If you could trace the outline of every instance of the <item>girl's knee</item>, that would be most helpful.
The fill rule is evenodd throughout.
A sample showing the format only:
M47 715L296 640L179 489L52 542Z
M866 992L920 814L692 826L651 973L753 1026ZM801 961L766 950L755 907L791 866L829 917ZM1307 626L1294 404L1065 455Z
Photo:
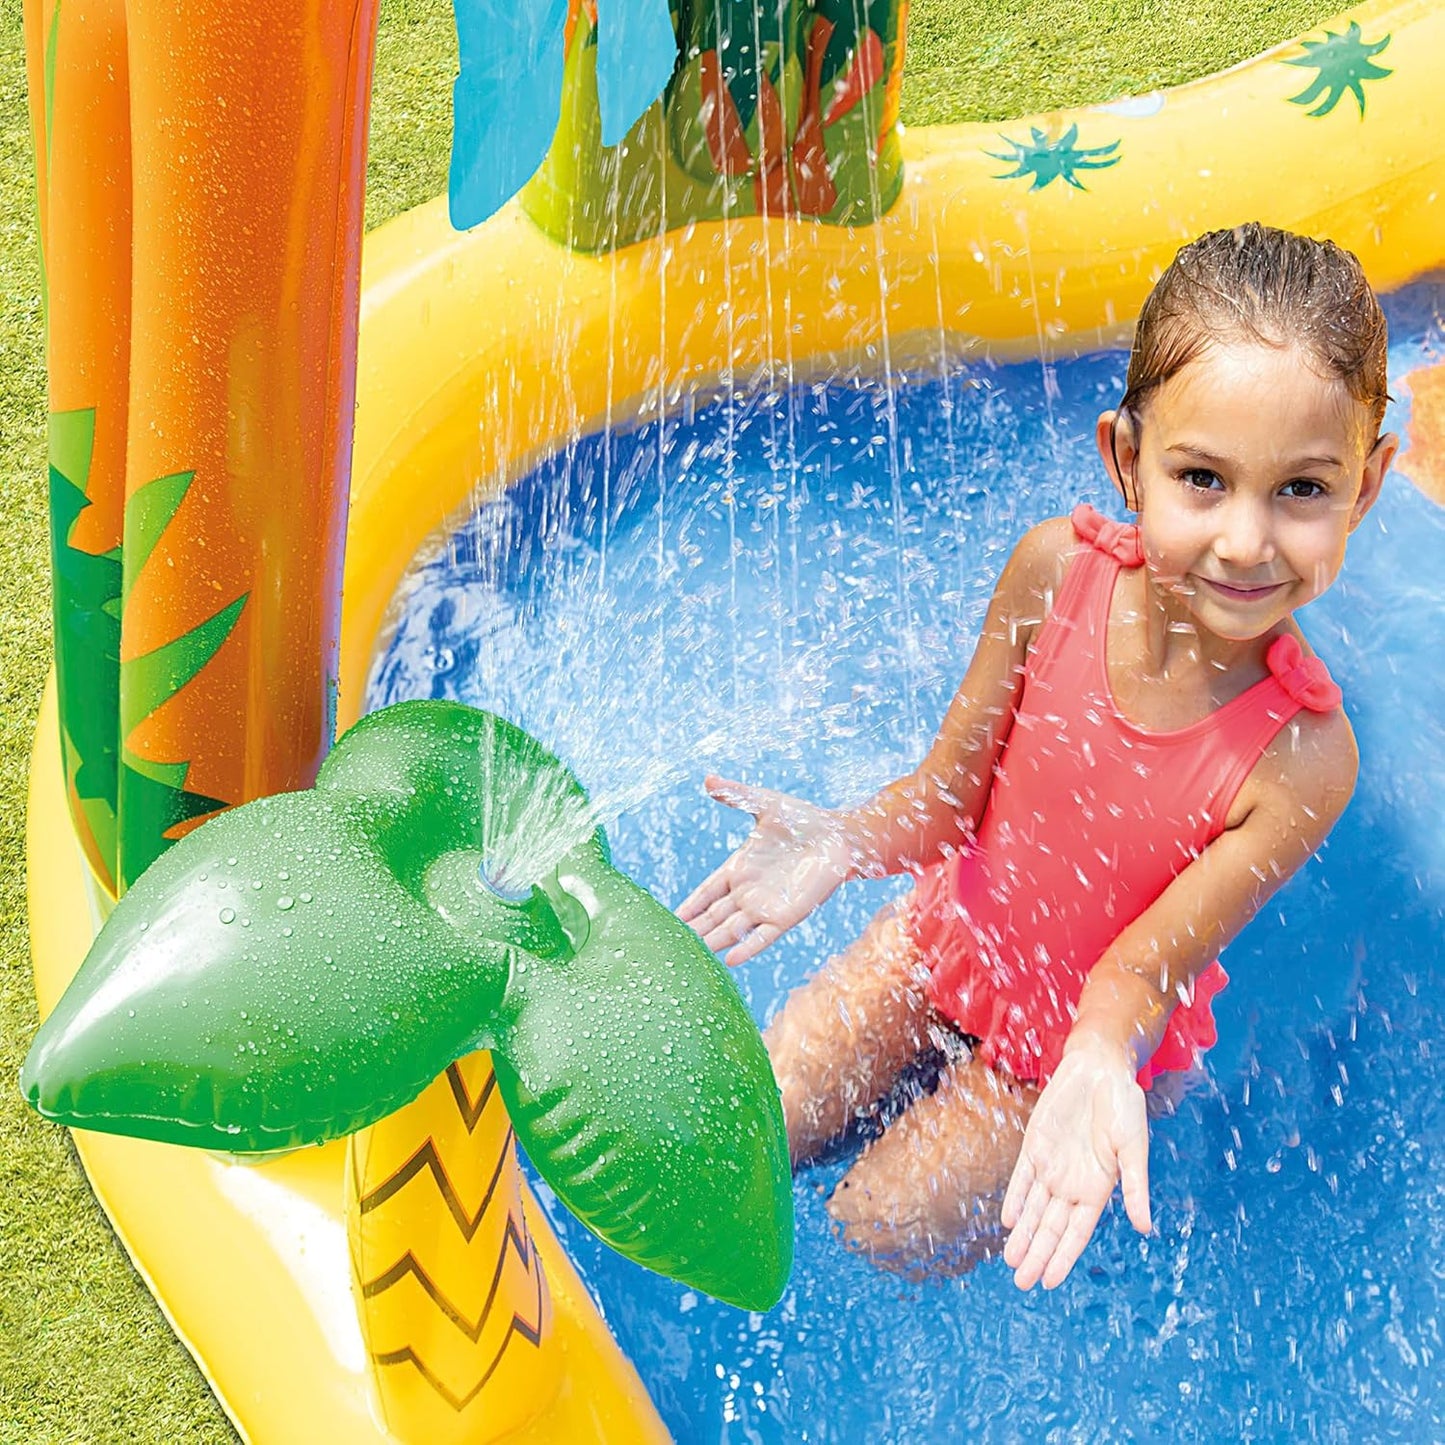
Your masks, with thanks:
M819 1083L810 1079L805 1059L794 1050L778 1046L771 1029L764 1036L779 1092L791 1159L795 1166L813 1154L827 1139L819 1138L816 1118Z
M840 1181L827 1205L827 1210L832 1219L844 1228L852 1242L878 1237L913 1223L916 1209L909 1209L888 1182L866 1167L866 1154Z
M896 1254L915 1262L920 1258L951 1257L961 1248L972 1258L991 1245L1000 1226L1000 1206L1031 1105L1031 1093L995 1075L977 1060L961 1059L945 1069L935 1092L916 1101L858 1160L835 1192L829 1208L851 1247L864 1249L880 1258Z
M791 1159L795 1166L816 1154L847 1122L841 1095L847 1090L837 1074L836 1055L829 1039L819 1037L808 1010L799 1006L796 996L765 1030L763 1037L780 1095Z
M841 1228L845 1244L887 1267L909 1271L938 1268L946 1272L957 1272L996 1252L1000 1246L1000 1200L997 1196L978 1197L943 1170L929 1180L931 1187L920 1193L872 1166L866 1154L841 1182L827 1205L829 1214Z

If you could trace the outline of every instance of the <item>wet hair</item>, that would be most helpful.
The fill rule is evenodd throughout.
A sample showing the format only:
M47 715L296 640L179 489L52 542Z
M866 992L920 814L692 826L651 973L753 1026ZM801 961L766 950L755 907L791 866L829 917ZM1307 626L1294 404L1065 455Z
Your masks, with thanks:
M1120 411L1138 415L1154 391L1195 359L1212 343L1243 340L1274 346L1299 345L1317 362L1324 374L1344 382L1351 396L1368 410L1372 435L1378 435L1387 403L1387 329L1384 315L1355 255L1336 245L1257 223L1209 232L1181 249L1147 297L1137 322Z

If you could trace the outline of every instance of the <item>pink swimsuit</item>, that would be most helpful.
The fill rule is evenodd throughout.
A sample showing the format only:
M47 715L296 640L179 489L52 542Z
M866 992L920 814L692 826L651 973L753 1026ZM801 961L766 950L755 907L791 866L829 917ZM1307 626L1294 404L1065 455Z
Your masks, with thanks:
M1301 708L1328 713L1342 698L1321 660L1305 657L1296 638L1282 634L1268 649L1269 676L1198 723L1172 733L1138 727L1118 711L1108 682L1105 643L1112 596L1119 568L1143 565L1137 528L1108 520L1082 505L1071 515L1075 531L1087 544L1073 560L1027 664L1023 691L976 837L957 855L929 869L919 881L908 912L910 931L931 969L930 1002L964 1032L980 1039L978 1055L1021 1079L1046 1081L1059 1062L1086 975L1112 942L1222 830L1235 794L1278 731ZM1217 960L1196 978L1192 996L1175 1007L1160 1048L1138 1076L1146 1087L1158 1071L1190 1068L1217 1037L1209 1001L1228 981Z

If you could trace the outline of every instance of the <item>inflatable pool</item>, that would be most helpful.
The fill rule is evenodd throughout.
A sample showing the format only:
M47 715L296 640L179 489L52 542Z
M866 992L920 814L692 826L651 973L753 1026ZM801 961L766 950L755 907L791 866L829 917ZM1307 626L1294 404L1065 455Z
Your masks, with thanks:
M1368 846L1385 893L1348 889L1334 866L1309 874L1281 903L1326 921L1282 940L1258 927L1238 947L1329 955L1275 981L1320 1002L1286 1060L1276 994L1244 993L1215 1063L1219 1100L1167 1133L1176 1224L1159 1245L1109 1236L1090 1253L1110 1282L1136 1268L1146 1297L1111 1305L1085 1281L1058 1315L1013 1311L1018 1353L1089 1359L1098 1388L1063 1407L1041 1375L1020 1384L934 1295L879 1365L880 1331L897 1328L890 1285L831 1252L813 1190L797 1187L803 1254L794 1289L765 1317L731 1312L627 1269L619 1273L559 1214L571 1259L519 1171L485 1054L452 1067L416 1101L349 1146L244 1165L176 1147L77 1133L99 1200L180 1335L248 1439L920 1439L944 1419L1094 1428L1203 1400L1234 1433L1294 1434L1361 1408L1422 1425L1445 1408L1428 1377L1432 1294L1342 1248L1333 1263L1250 1254L1261 1230L1360 1229L1383 1171L1417 1168L1390 1144L1414 1131L1414 1093L1373 1093L1350 1082L1404 1074L1427 1052L1433 1014L1405 987L1400 997L1367 960L1436 948L1445 865L1436 821L1418 810L1439 784L1441 700L1422 661L1437 619L1431 559L1445 538L1444 153L1421 117L1445 62L1445 16L1425 0L1369 4L1264 57L1176 92L1000 125L895 133L886 90L901 37L882 21L879 56L836 67L839 104L850 86L878 106L871 134L897 139L901 192L879 147L870 223L795 184L809 154L793 130L794 190L765 177L706 219L608 253L576 246L629 238L617 212L555 199L568 193L551 162L522 204L465 233L451 227L441 202L392 222L367 239L353 371L346 320L359 197L335 188L336 157L356 145L357 11L328 17L311 62L349 96L326 135L297 150L331 180L338 222L283 288L209 252L194 267L151 262L196 241L162 215L137 216L128 379L96 365L57 374L52 340L52 468L91 504L83 575L98 588L125 570L116 691L124 741L89 753L50 694L36 740L29 845L33 954L42 1015L69 981L119 881L220 804L309 782L335 719L343 727L382 699L452 695L532 709L529 721L638 816L618 824L619 850L643 881L675 899L720 846L716 823L681 812L672 788L680 758L700 772L704 739L817 790L862 791L879 759L916 749L936 710L960 633L975 625L1000 546L1026 520L1058 510L1092 477L1078 445L1083 418L1116 390L1119 345L1149 284L1183 239L1246 217L1330 235L1389 293L1404 482L1347 580L1353 611L1320 614L1327 631L1369 626L1380 660L1344 682L1409 712L1416 748L1392 753L1387 708L1360 716L1366 752L1390 759L1390 778L1361 801L1328 857ZM877 1415L853 1403L830 1414L840 1377L947 1367L938 1339L980 1361L966 1392L879 1389ZM99 401L84 402L97 369L132 400L125 492L108 522L88 487L113 442ZM247 329L249 287L303 312L279 344L310 389L288 398L267 381L277 346ZM165 49L174 20L131 6L133 126L169 113L139 41ZM807 739L785 695L744 705L764 671L821 700L839 722ZM173 418L207 433L229 493L166 448ZM170 130L134 148L137 189L183 166ZM770 1008L805 960L796 949L747 980L756 1013ZM228 754L204 763L196 714L252 720ZM724 710L697 703L699 642L728 663ZM170 587L166 571L206 550L225 555L199 593ZM1132 1339L1169 1381L1136 1398L1123 1359ZM42 216L52 296L67 264L60 210ZM1357 1342L1378 1324L1399 1367L1363 1365ZM465 563L462 593L412 561L436 553ZM576 686L526 661L573 644ZM588 678L625 676L620 712L598 708ZM1401 1259L1421 1254L1431 1225L1394 1221ZM224 24L189 22L185 45L225 47ZM306 484L276 522L275 469ZM221 375L188 362L184 339L228 362ZM211 188L179 200L211 215L232 205ZM119 811L87 784L108 757ZM1216 1311L1207 1290L1231 1277L1250 1287ZM857 920L839 915L804 944L825 948ZM588 88L572 50L564 119ZM229 247L265 218L236 203ZM352 443L338 642L339 531ZM703 137L730 186L727 134ZM1270 1384L1304 1357L1301 1395ZM1208 1257L1202 1285L1181 1281L1192 1250ZM624 652L588 653L586 637L628 638ZM1429 1181L1416 1173L1423 1218L1439 1219ZM655 768L657 803L638 798L637 776ZM1244 1110L1256 1093L1311 1103ZM1357 1067L1319 1039L1349 1034ZM1232 1181L1265 1173L1269 1187L1246 1194Z

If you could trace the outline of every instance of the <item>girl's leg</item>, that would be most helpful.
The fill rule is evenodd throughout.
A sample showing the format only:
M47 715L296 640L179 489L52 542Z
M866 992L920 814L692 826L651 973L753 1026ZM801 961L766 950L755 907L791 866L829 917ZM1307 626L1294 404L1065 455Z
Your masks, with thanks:
M938 1031L925 997L928 973L904 924L904 904L889 904L876 915L860 938L842 954L833 958L807 983L793 992L764 1035L781 1092L793 1163L807 1159L888 1091L902 1069L933 1042Z
M1038 1091L969 1057L947 1065L934 1092L919 1099L868 1148L839 1185L829 1205L830 1214L843 1225L847 1243L875 1255L881 1264L912 1271L937 1257L958 1271L1001 1249L1000 1207Z

